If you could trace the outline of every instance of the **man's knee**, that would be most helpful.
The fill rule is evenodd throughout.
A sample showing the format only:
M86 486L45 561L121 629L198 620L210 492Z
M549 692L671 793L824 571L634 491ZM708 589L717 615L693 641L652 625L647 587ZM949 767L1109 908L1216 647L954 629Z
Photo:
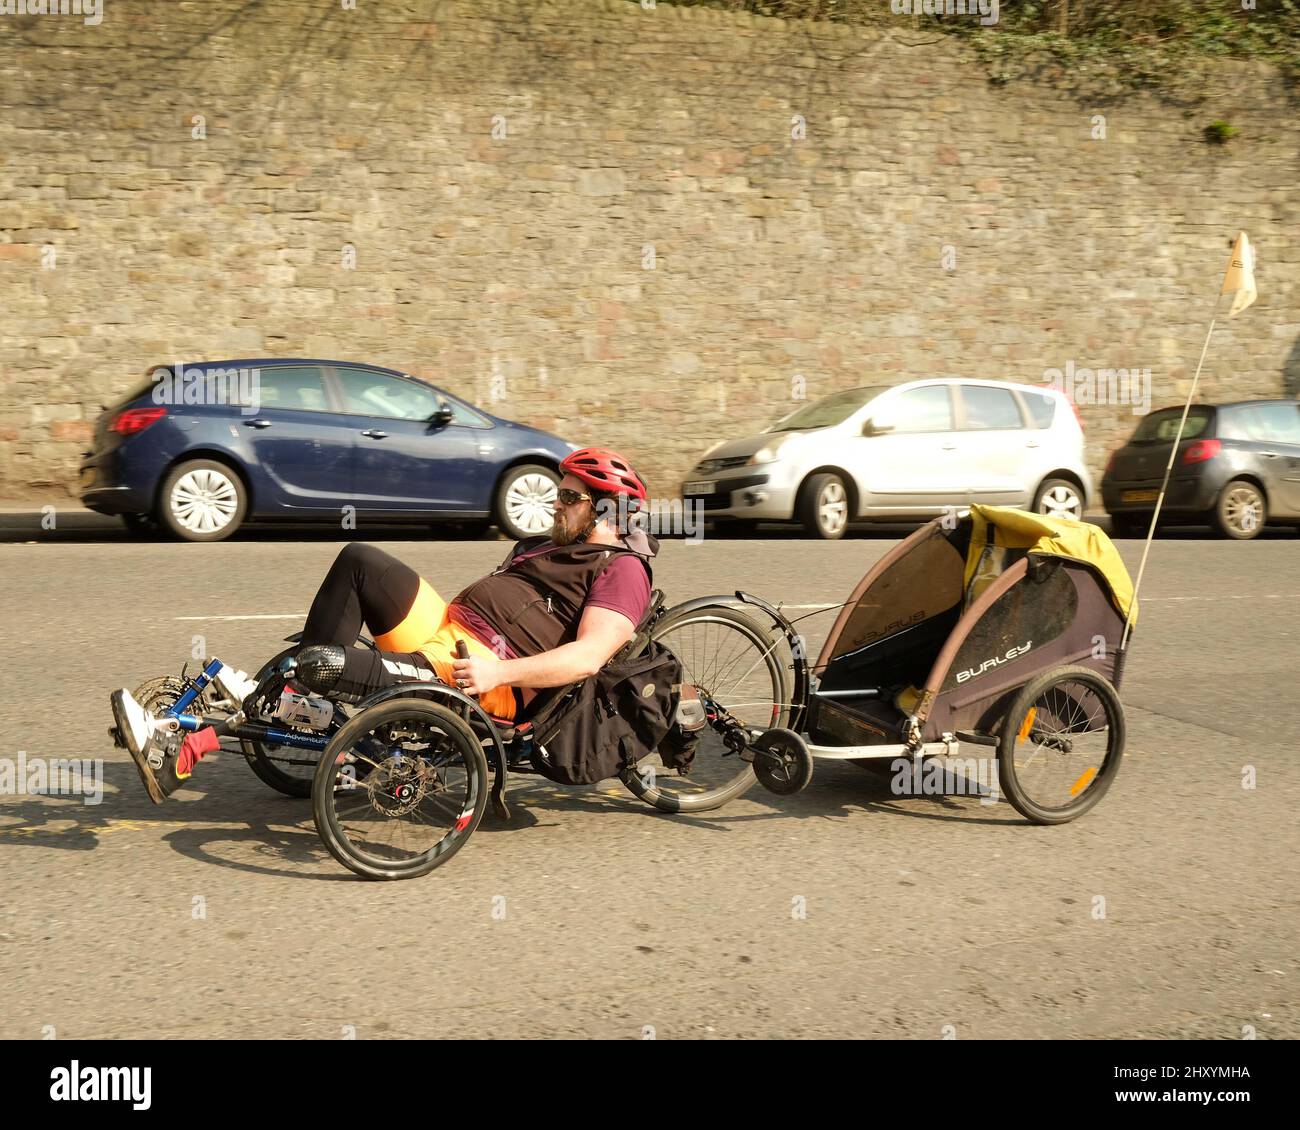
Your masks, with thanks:
M370 544L359 542L351 542L341 549L334 562L333 569L370 574L379 572L391 565L396 559L384 551Z
M335 689L346 667L347 650L337 645L314 645L302 649L297 656L297 664L293 679L311 693L326 694Z

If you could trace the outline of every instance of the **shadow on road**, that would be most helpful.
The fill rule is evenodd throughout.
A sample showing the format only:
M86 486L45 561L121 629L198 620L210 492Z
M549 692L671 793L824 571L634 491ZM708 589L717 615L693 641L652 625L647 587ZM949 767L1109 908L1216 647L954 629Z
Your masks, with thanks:
M204 761L206 792L198 799L176 799L155 807L144 794L133 765L117 762L105 765L103 803L86 805L77 797L35 794L0 805L0 845L43 847L58 851L91 852L123 832L150 832L188 859L246 873L306 881L362 881L333 862L313 827L310 802L264 791L241 775L247 771L239 754L224 750ZM732 807L699 814L665 814L649 808L612 779L586 788L565 788L532 776L515 775L508 796L512 818L505 823L488 811L475 835L492 836L559 824L574 814L598 814L604 819L668 820L695 829L725 834L759 822L843 820L862 812L981 825L1024 823L1013 813L995 816L974 797L896 797L889 791L889 776L837 766L796 796L776 798L757 785ZM220 849L233 846L239 859Z

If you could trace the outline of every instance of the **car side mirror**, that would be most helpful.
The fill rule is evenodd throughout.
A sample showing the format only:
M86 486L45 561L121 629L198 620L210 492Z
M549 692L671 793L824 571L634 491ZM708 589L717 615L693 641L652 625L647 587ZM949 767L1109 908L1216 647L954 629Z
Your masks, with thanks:
M450 423L454 417L454 413L451 407L444 401L440 400L438 409L429 417L429 423L432 425L442 426Z
M894 426L886 424L878 424L869 419L864 423L861 434L865 437L870 437L888 433L894 431Z

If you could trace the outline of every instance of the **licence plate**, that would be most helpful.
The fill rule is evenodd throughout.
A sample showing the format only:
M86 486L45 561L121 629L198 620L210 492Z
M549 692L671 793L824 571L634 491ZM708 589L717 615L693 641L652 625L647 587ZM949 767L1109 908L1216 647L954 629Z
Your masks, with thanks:
M1122 497L1122 501L1126 503L1139 503L1152 502L1156 501L1158 494L1158 490L1131 490L1123 492Z
M700 480L698 481L690 481L685 483L683 489L683 494L708 494L713 492L717 481Z

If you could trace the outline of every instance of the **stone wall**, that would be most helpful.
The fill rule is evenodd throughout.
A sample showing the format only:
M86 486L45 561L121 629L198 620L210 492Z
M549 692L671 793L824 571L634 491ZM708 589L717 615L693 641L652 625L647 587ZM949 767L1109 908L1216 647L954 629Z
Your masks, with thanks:
M106 0L98 26L74 16L0 16L0 197L0 496L69 488L99 406L162 360L286 355L358 359L417 373L504 415L625 450L666 494L713 440L767 423L808 397L855 385L949 373L1038 383L1055 366L1149 368L1154 406L1186 394L1234 232L1245 227L1259 248L1259 303L1216 333L1203 380L1210 399L1300 391L1300 118L1274 71L1228 64L1206 74L1203 101L1177 106L1144 97L1103 105L1078 96L1067 74L1033 85L991 86L978 65L901 16L865 30L609 0L439 2L239 0ZM1096 469L1134 420L1131 405L1083 406ZM1240 133L1224 146L1207 145L1201 131L1214 118L1228 118Z

